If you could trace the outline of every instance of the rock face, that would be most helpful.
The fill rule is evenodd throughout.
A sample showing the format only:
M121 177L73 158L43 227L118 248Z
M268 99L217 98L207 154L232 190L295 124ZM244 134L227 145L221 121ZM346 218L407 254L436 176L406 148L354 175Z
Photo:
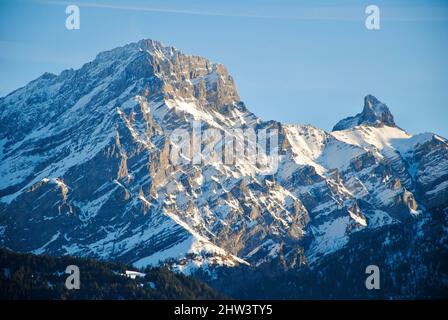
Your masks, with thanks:
M411 222L424 223L431 220L431 211L446 208L448 203L448 143L444 138L430 133L412 136L397 127L388 108L372 96L366 96L363 112L338 123L332 133L310 126L282 124L274 121L263 121L250 112L240 100L232 78L224 67L203 58L185 55L176 49L151 40L142 41L102 53L78 70L67 70L58 75L46 74L0 100L0 244L13 250L60 255L71 254L132 263L139 267L167 263L174 269L189 273L199 269L210 271L212 267L249 265L259 267L274 264L277 268L286 269L317 265L324 257L343 249L356 234ZM250 160L254 153L246 152L228 163L213 157L221 145L218 138L232 131L232 146L246 146L247 136L236 129L253 129L253 133L278 132L278 147L261 156L271 160L278 154L278 169L268 174L264 166ZM173 154L182 147L175 133L182 129L191 134L194 123L204 130L198 148L203 151L206 141L216 141L208 151L199 156L193 150L184 157L173 158ZM446 228L442 240L446 248Z
M396 126L394 120L393 116L388 108L385 104L381 102L375 97L371 95L367 95L364 100L364 107L362 112L353 117L349 117L344 119L337 123L333 129L333 131L342 130L348 129L359 125L366 124L377 126Z

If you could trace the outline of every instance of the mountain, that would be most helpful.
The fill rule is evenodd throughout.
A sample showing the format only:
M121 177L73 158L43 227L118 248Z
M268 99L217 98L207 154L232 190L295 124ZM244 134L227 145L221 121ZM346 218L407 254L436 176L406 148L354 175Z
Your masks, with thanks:
M367 95L364 100L364 107L362 112L353 117L349 117L342 120L337 123L333 129L333 131L349 129L350 128L364 124L367 124L373 126L385 126L396 127L393 116L388 108L385 104L381 102L375 97L371 95Z
M142 276L132 279L123 275L133 268L122 264L100 262L89 259L65 256L61 257L54 257L46 255L35 255L28 253L16 253L0 248L0 300L39 300L43 299L62 300L97 300L101 299L114 300L150 300L183 299L193 300L200 299L221 299L225 297L203 283L193 278L171 272L166 268L149 268ZM67 290L65 284L69 274L65 272L68 265L75 265L79 267L80 273L80 290Z
M440 233L433 230L435 215L444 226L448 199L448 141L432 132L412 136L397 126L387 106L371 95L366 96L361 114L340 121L331 133L308 125L295 125L262 120L248 110L239 97L233 80L224 66L200 57L186 55L176 49L152 40L143 40L102 53L78 70L66 70L59 75L45 74L25 86L0 99L0 245L15 251L79 256L128 263L141 268L163 264L187 274L204 272L215 280L221 267L266 269L270 272L307 269L318 270L326 259L350 248L355 240L382 231L410 228L423 237L430 238L437 234L440 252L447 252L447 228ZM397 233L394 239L378 237L378 241L404 241L404 235ZM382 242L369 244L381 248Z

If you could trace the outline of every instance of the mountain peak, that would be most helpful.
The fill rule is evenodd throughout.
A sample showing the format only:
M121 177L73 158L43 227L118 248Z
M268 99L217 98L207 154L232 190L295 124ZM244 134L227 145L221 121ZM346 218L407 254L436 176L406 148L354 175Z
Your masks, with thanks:
M385 125L390 126L396 126L393 116L386 104L383 103L374 96L369 94L364 99L364 104L363 111L353 117L349 117L344 119L340 121L334 126L333 131L344 130L358 125L365 124L369 124L375 126L381 126Z

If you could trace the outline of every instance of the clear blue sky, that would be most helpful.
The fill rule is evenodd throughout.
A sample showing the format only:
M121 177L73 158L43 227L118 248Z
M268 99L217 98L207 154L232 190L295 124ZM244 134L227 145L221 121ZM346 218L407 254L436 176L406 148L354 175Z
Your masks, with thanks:
M10 1L0 0L0 97L5 95L47 71L57 73L67 68L76 68L93 59L98 52L106 50L145 38L152 38L177 47L186 53L204 56L214 61L225 64L235 79L240 96L250 109L263 119L303 124L309 123L328 130L342 118L361 111L364 95L371 93L389 105L399 125L411 133L431 131L448 137L448 1L377 0L305 1L268 0L252 1L227 0L223 1L188 0L128 1ZM369 31L364 27L365 9L368 4L376 4L381 10L381 30ZM65 27L65 7L69 4L78 4L81 10L81 29L69 31Z

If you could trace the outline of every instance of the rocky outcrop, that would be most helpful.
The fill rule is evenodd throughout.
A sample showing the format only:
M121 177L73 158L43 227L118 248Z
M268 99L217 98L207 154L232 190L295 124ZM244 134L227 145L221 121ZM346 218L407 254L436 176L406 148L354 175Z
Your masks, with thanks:
M357 126L363 124L367 124L377 126L387 125L388 126L395 126L394 118L389 109L384 103L380 102L377 98L372 95L367 95L364 100L364 107L362 112L353 117L349 117L344 119L339 122L334 126L333 131L343 130Z

